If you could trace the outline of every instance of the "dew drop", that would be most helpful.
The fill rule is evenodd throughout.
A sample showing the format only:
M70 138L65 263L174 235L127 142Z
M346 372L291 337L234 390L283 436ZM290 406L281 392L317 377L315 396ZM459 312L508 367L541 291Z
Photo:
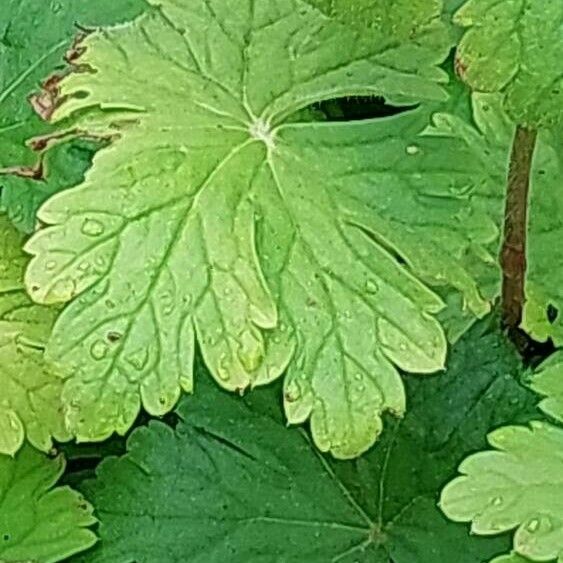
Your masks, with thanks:
M262 362L263 358L262 352L258 349L239 349L238 354L239 359L247 372L253 372L257 370L260 366Z
M148 348L144 347L139 349L133 353L126 356L124 360L134 368L139 371L143 370L147 364L149 356Z
M47 261L45 265L45 269L48 271L53 271L57 266L57 262L52 260L48 261Z
M249 372L256 372L262 364L264 357L264 350L262 342L257 339L251 332L246 332L241 335L237 352L238 358L246 371Z
M107 266L107 262L106 258L102 256L99 256L95 258L94 262L97 267L101 269L103 269Z
M96 340L92 345L90 349L90 353L95 360L102 360L107 354L108 350L108 346L106 342L102 340Z
M74 281L70 278L65 278L57 281L53 286L49 294L57 301L68 301L74 297L76 286Z
M552 531L553 527L553 523L550 518L546 516L547 517L542 518L542 528L545 532L549 532Z
M298 401L301 397L301 390L299 386L295 380L292 380L287 386L284 395L285 399L288 403L292 403Z
M366 292L371 295L378 293L379 289L379 285L373 280L368 280L366 283L365 288Z
M538 530L540 522L537 518L533 518L535 519L530 520L526 526L527 531L531 532L529 533L534 533Z
M97 220L91 219L86 219L82 225L81 232L87 236L96 237L102 235L105 229L103 224Z
M419 153L420 152L420 148L416 145L409 145L408 147L407 145L406 151L408 155L415 155Z
M498 506L502 505L503 501L503 498L499 496L496 497L495 497L491 500L491 504L494 506Z
M220 380L225 382L229 380L230 379L230 375L228 370L223 367L224 366L219 365L217 370L217 374Z

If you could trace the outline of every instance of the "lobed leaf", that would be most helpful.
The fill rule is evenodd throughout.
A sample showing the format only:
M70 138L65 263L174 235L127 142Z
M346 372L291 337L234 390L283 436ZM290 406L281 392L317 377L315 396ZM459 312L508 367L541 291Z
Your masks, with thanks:
M456 62L459 75L473 90L481 92L503 92L506 108L514 122L531 127L549 127L559 124L563 119L563 42L561 38L561 27L563 23L563 4L549 0L468 0L455 15L454 21L464 27L468 28L457 49Z
M211 373L224 388L239 391L274 380L289 366L284 395L288 421L299 424L310 418L317 446L339 457L354 457L371 446L381 429L381 412L404 413L404 390L396 367L422 373L442 369L447 346L443 331L434 317L444 305L419 279L462 291L467 309L480 316L490 308L464 264L468 255L483 258L482 246L498 235L487 215L475 217L466 193L492 187L460 142L417 136L428 120L425 108L394 118L353 123L295 122L295 114L315 101L349 95L376 94L397 101L442 97L442 72L436 68L437 57L410 58L418 41L395 37L391 28L369 34L332 22L301 0L278 0L265 4L224 0L178 4L167 0L131 24L93 34L84 41L80 68L62 81L53 119L70 120L76 128L115 139L112 145L98 153L83 185L52 198L39 213L46 225L25 247L35 256L27 272L27 286L34 299L42 303L71 302L57 321L47 354L71 373L64 390L67 422L81 440L99 440L130 427L142 404L154 416L170 411L182 389L192 391L192 366L196 337ZM452 229L451 214L460 219ZM454 158L457 166L443 169Z
M61 400L62 380L55 370L46 363L44 356L44 348L57 313L56 309L36 305L28 298L23 281L24 270L28 260L22 251L23 238L10 223L6 215L0 215L0 387L2 394L0 401L0 454L14 455L21 447L25 438L40 450L47 451L52 447L52 437L62 441L70 439L70 435L65 427Z
M52 563L65 560L72 555L88 549L96 542L96 536L88 527L95 523L96 519L92 516L92 507L75 491L67 487L54 487L66 467L62 455L51 460L27 445L12 458L0 455L0 561L41 561L41 563Z
M462 475L447 485L442 493L441 506L446 515L455 522L471 522L472 533L484 535L492 535L515 529L514 542L514 551L518 554L536 561L546 561L558 558L563 559L563 452L563 429L547 423L535 421L529 427L511 426L500 428L489 435L489 443L495 449L475 454L466 459L458 469Z

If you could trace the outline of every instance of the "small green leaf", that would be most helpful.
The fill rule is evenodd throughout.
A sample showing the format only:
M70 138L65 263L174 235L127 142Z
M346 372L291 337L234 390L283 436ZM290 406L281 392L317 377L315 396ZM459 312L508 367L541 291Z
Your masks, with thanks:
M561 38L561 28L563 24L563 3L551 0L470 0L456 13L455 22L468 29L459 44L456 58L458 74L477 92L503 92L508 113L516 123L532 127L549 127L560 123L563 118L563 42Z
M47 452L52 446L52 436L61 441L68 440L70 436L64 425L61 397L63 382L54 369L48 366L44 358L44 348L58 310L34 304L26 294L23 281L24 270L28 260L21 250L23 238L10 223L5 215L0 215L0 388L2 392L0 400L0 454L13 455L21 446L25 436L37 448Z
M542 364L532 379L531 388L539 394L545 397L541 402L539 406L545 413L562 422L563 422L563 352L559 351Z
M484 535L498 534L517 528L514 537L514 549L516 553L536 561L547 561L558 557L563 558L563 449L563 429L543 422L530 422L530 427L510 426L501 428L491 433L488 438L489 442L495 449L475 454L466 459L458 469L462 475L447 485L442 493L441 506L447 516L457 522L471 522L472 533Z
M534 412L535 397L508 374L517 372L519 360L503 336L491 332L487 322L474 327L453 351L449 372L426 381L408 379L410 409L402 421L393 423L370 453L352 462L336 461L319 453L301 429L286 429L275 389L258 390L241 400L218 390L204 373L198 373L198 396L183 399L177 411L182 419L174 430L156 421L133 432L128 442L128 454L102 462L95 480L84 482L83 491L95 504L100 520L101 543L84 557L88 563L134 561L139 563L174 560L247 562L251 561L316 562L423 563L484 561L510 548L506 538L488 539L470 537L462 526L447 522L436 506L438 490L454 469L455 460L485 445L486 429L516 418L525 422Z
M65 464L62 455L50 460L29 446L24 446L13 459L0 454L0 560L4 562L27 561L37 561L43 563L52 563L61 561L92 546L96 541L96 535L87 527L97 522L92 513L92 507L76 492L66 487L53 488L64 470Z

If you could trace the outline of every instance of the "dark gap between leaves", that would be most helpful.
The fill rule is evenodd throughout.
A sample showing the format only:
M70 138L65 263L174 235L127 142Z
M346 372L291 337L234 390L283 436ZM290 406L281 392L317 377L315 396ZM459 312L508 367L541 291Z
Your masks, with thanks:
M400 107L387 104L384 98L379 96L349 96L347 97L335 98L313 104L309 109L314 112L320 112L322 119L331 122L360 121L365 120L388 117L409 111L418 106L404 106Z

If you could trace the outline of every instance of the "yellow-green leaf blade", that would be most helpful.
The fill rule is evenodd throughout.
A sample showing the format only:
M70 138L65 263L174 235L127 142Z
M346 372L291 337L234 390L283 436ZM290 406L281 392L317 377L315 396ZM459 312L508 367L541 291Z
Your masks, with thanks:
M65 426L61 403L62 380L55 370L46 363L44 356L44 350L57 311L33 303L26 294L23 280L24 270L28 260L22 251L23 239L3 214L0 218L0 385L2 392L0 403L0 454L14 454L21 446L25 437L37 448L47 451L51 448L53 436L59 440L68 440L70 436Z

